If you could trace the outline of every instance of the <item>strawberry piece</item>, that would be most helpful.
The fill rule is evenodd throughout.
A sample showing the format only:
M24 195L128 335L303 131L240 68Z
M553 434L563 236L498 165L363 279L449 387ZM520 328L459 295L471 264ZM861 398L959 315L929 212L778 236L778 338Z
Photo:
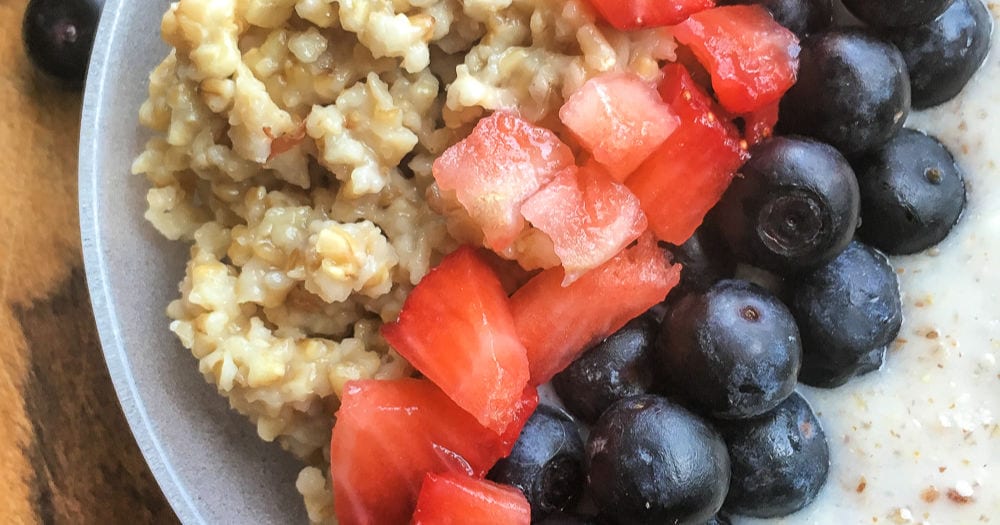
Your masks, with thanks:
M758 5L722 7L701 11L673 29L674 35L678 42L689 47L698 59L711 73L712 85L720 103L729 111L736 114L748 113L778 101L795 82L798 68L799 43L795 34L778 24L764 7Z
M601 16L612 26L621 30L631 30L674 25L680 23L692 14L715 6L714 0L589 0Z
M481 425L472 416L456 405L431 381L407 378L394 380L362 380L349 382L345 387L331 441L330 456L336 514L341 525L406 523L412 515L422 480L427 473L453 473L482 477L498 459L507 455L527 418L537 399L534 389L526 390L522 397L520 420L511 424L502 437Z
M683 244L699 226L710 209L719 201L732 179L733 175L745 159L745 152L737 129L730 122L721 120L713 110L713 101L696 84L683 66L669 63L664 69L665 77L660 86L660 93L682 119L679 128L625 183L638 198L649 222L649 226L659 239L677 245Z
M458 200L482 230L488 247L499 252L510 246L524 228L524 221L520 213L521 204L562 170L575 164L573 153L552 131L534 125L511 113L500 111L480 120L469 136L446 150L434 163L432 171L437 184L443 189L455 191Z
M559 114L562 121L592 155L620 183L661 144L666 140L678 125L678 120L671 110L661 99L655 88L631 73L611 73L598 76L588 81L565 102Z
M425 478L420 491L411 525L529 525L531 520L531 510L526 497L516 488L470 477L448 473L444 474L436 474L428 473Z
M470 413L484 426L501 435L518 416L518 405L529 378L526 351L518 338L511 315L508 296L489 263L472 248L465 245L449 255L419 282L407 298L397 321L383 326L382 333L387 342L418 370L437 385L458 405Z
M662 301L679 280L680 265L671 265L665 253L650 235L642 235L637 244L624 250L607 263L585 274L569 286L562 287L563 271L559 268L542 271L511 297L515 326L527 350L531 375L531 383L536 385L544 383L567 366L592 344L605 338L654 305Z
M608 261L646 230L647 223L638 199L623 185L616 182L595 162L583 168L566 170L524 203L521 211L534 227L548 235L565 271L564 285L568 285L590 270Z

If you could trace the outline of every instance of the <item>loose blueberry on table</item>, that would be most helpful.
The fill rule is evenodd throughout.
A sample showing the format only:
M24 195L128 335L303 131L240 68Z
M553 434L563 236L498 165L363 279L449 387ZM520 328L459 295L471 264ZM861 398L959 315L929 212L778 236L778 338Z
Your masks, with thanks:
M49 75L72 85L80 86L85 78L91 50L96 34L99 18L105 0L31 0L26 8L22 29L22 36L27 54L37 68Z

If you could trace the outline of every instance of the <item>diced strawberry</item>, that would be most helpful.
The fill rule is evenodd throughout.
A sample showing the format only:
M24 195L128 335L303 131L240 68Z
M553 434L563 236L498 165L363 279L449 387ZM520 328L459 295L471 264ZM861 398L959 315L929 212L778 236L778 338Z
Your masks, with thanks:
M565 271L564 285L571 283L588 271L608 261L646 230L647 222L637 198L624 186L614 181L599 164L593 163L583 168L566 170L526 201L522 208L523 215L535 227L549 236Z
M443 474L427 473L420 491L411 525L529 525L531 516L530 506L525 496L516 488L466 476L447 473Z
M714 0L589 0L598 12L609 24L618 29L625 30L631 30L674 25L680 23L692 14L715 6Z
M567 287L562 287L563 271L559 268L543 271L512 296L512 309L517 330L528 352L532 384L542 384L567 366L592 344L605 338L654 305L662 301L679 280L680 266L670 264L665 253L649 234L640 237L637 244L624 250L609 262L587 273Z
M526 351L518 338L511 315L508 296L488 262L471 247L463 246L448 256L419 282L409 295L396 322L383 325L382 333L387 342L418 370L437 385L458 405L470 413L483 425L501 434L517 416L518 405L529 378Z
M591 154L595 160L603 165L616 180L622 181L669 136L678 125L678 120L653 87L632 73L610 73L598 76L588 81L565 102L559 113L561 120Z
M678 64L669 64L664 69L665 77L660 87L661 94L681 118L681 126L625 183L638 198L649 222L649 226L659 239L678 245L687 240L702 222L704 217L722 196L732 179L734 173L745 159L745 151L741 143L738 131L731 123L718 118L712 108L712 100L694 82L684 67Z
M758 5L722 7L701 11L673 29L674 35L678 42L689 47L711 74L714 91L720 102L728 111L739 114L748 113L775 102L795 83L798 69L799 42L795 34L778 24L764 7Z
M509 454L511 445L493 431L482 426L472 416L456 405L429 380L408 379L351 381L345 387L332 436L330 454L336 514L341 525L406 523L412 514L424 474L449 472L482 477L498 459ZM523 395L530 400L528 391Z
M534 125L511 113L500 111L480 120L471 134L465 139L446 150L434 163L432 172L437 183L442 189L455 191L458 200L483 231L487 246L496 251L503 250L513 242L524 227L524 221L520 213L521 204L563 169L575 164L573 153L552 131Z

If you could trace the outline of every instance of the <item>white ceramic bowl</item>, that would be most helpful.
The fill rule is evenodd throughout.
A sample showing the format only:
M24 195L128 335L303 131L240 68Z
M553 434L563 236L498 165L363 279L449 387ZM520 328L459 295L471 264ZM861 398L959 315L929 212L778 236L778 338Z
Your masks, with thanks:
M307 523L302 502L293 485L300 465L276 445L262 442L249 422L228 408L227 402L201 377L195 360L168 330L165 307L177 294L177 285L183 274L187 245L165 241L144 219L146 183L143 177L130 175L130 165L149 135L138 125L138 110L146 95L148 74L169 50L159 39L160 18L169 4L165 1L107 0L92 56L83 113L80 147L79 198L84 255L91 299L108 367L122 407L138 443L154 475L179 518L185 523Z

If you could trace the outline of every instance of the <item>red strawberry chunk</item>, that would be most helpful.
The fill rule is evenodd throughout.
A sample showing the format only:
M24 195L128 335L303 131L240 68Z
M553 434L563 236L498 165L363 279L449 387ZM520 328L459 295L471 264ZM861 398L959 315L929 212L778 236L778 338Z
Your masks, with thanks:
M714 0L589 0L598 12L609 24L618 29L627 30L666 26L678 24L692 14L714 6Z
M508 296L489 263L472 248L465 245L446 257L441 263L422 279L407 298L397 321L383 326L382 333L388 343L417 369L436 384L458 405L470 413L484 426L501 435L518 416L518 406L529 379L526 351L518 338L511 315Z
M433 164L433 176L442 189L455 191L457 198L473 220L482 228L487 246L498 252L510 246L524 227L524 221L520 213L521 204L559 172L575 163L572 151L550 130L536 126L509 112L496 112L491 116L481 119L471 134L445 151Z
M576 136L597 162L601 163L616 180L622 181L670 135L678 125L678 120L653 87L632 73L609 73L591 79L569 98L560 110L560 118L570 131Z
M543 384L567 366L592 344L605 338L651 307L662 301L679 280L681 266L672 264L651 235L642 235L637 244L624 250L607 263L585 274L569 286L562 287L563 271L559 268L542 271L511 297L515 324L528 353L532 384Z
M661 93L681 119L680 127L625 183L638 198L649 222L649 227L659 239L679 246L687 240L702 222L704 217L722 196L745 157L738 131L731 123L720 119L712 109L713 102L696 84L683 66L669 63L664 69L665 76L660 89Z
M406 378L395 380L371 380L351 381L345 387L332 436L330 453L336 515L341 525L406 523L412 514L423 477L428 473L454 473L482 477L498 459L509 454L513 442L507 443L515 427L519 433L530 412L502 437L479 424L472 416L456 405L431 381ZM523 394L529 405L533 389Z
M420 491L411 525L528 525L530 521L530 506L525 496L516 488L466 476L449 473L441 474L427 473Z
M748 113L775 102L795 83L798 67L799 43L795 34L778 24L764 7L758 5L717 7L699 12L672 30L678 42L689 47L711 74L713 88L721 104L732 113Z
M614 181L599 164L594 163L583 168L565 170L526 202L522 208L523 215L535 227L549 236L565 271L563 285L568 285L590 270L608 261L646 230L647 222L638 200L625 186Z

